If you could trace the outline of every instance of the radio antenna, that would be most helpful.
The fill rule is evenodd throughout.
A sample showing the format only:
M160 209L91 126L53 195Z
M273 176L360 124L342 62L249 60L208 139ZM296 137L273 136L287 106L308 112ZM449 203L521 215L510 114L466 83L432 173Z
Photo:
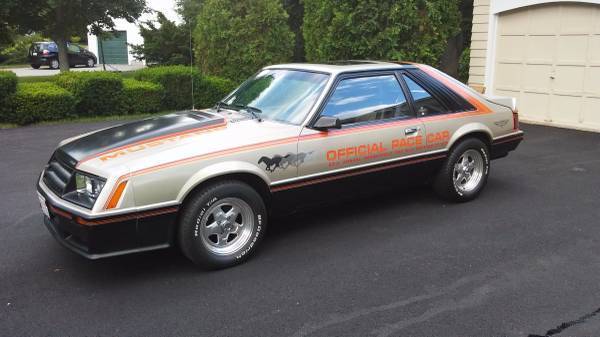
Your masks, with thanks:
M192 45L193 47L192 38L192 26L190 20L186 20L188 25L189 25L189 44L190 64L190 68L191 88L191 92L192 110L195 110L194 86L194 80L193 71L194 73L193 64L193 52Z

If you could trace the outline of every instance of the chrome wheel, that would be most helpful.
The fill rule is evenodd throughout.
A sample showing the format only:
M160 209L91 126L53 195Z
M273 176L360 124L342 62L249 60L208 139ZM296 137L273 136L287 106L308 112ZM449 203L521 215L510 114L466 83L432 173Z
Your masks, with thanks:
M95 64L93 59L91 58L90 57L87 61L87 66L91 68L92 67L94 67L94 63Z
M50 65L52 69L58 69L59 67L59 61L57 60L52 60Z
M235 253L245 246L251 238L255 225L253 209L244 200L232 197L219 200L209 207L200 220L200 235L203 243L208 250L218 255L230 255Z
M484 173L484 161L481 153L473 149L469 149L462 154L454 166L453 173L453 180L455 189L459 192L465 193L466 192L470 192L476 189L483 177Z

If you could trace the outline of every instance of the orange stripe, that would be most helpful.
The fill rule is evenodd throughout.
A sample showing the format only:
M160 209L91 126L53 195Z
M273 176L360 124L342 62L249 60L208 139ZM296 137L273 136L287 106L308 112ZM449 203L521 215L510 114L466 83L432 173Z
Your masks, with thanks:
M439 81L459 94L475 107L476 107L476 112L483 113L490 113L491 111L488 107L475 97L473 97L470 93L460 86L453 82L447 78L439 74L439 73L428 66L420 64L415 64L418 68L425 72Z
M353 176L376 172L398 167L414 164L421 162L444 158L447 156L445 155L439 155L433 157L423 158L407 161L399 163L382 166L348 173L335 175L330 177L318 178L311 180L294 184L287 185L279 187L275 187L270 190L273 192L277 192L306 186L340 179Z
M128 182L127 180L126 180L119 183L116 188L111 195L111 196L105 205L104 209L111 209L115 208L118 204L121 198L123 192Z
M72 219L72 215L53 206L49 204L48 205L49 207L53 214L54 213L60 215L68 219Z
M84 158L75 166L78 167L84 162L94 159L107 154L120 151L137 146L161 140L166 139L178 137L187 134L219 128L223 127L227 125L227 121L225 119L224 122L218 124L205 126L193 129L178 132L160 136L155 137L125 145L112 149L107 150Z
M162 169L185 164L197 161L235 153L253 150L259 148L285 144L296 141L320 139L318 138L340 136L349 134L389 128L410 124L414 124L415 120L412 119L408 120L397 121L375 125L368 125L351 128L343 130L335 130L313 134L294 137L289 137L276 140L252 144L239 147L186 158L135 171L128 175L121 176L117 181L117 183L124 181L130 177L141 175ZM433 121L444 120L468 117L490 113L492 111L488 107L467 92L462 88L436 72L423 65L417 65L419 68L457 92L477 108L475 111L469 111L449 114L418 118L419 121ZM114 187L111 196L115 193L116 187Z

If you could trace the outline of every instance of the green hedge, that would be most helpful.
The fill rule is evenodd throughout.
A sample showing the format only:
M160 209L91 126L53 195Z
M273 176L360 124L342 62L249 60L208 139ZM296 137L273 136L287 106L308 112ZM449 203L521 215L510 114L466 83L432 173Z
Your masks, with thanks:
M182 66L160 66L146 68L139 70L134 77L138 80L143 81L147 81L159 84L165 89L165 96L163 97L162 104L163 109L172 110L177 110L190 108L192 104L191 93L192 92L191 71L190 67ZM194 69L193 76L195 81L199 81L200 75L198 71Z
M197 108L206 108L212 106L230 92L238 85L234 82L224 78L212 76L203 76L195 69L192 71L188 66L159 66L139 70L135 76L137 80L153 82L161 85L165 90L165 95L162 101L162 108L166 110L178 110L191 108L192 104L191 94L192 90L192 76L194 83L194 103Z
M24 124L75 117L97 116L121 114L152 113L167 110L178 110L187 109L192 106L191 92L192 76L194 80L194 99L196 108L209 108L236 88L236 83L230 80L213 76L202 76L196 69L191 76L190 67L180 66L167 66L142 69L134 74L134 78L124 78L119 73L97 72L71 72L60 74L48 82L17 83L15 74L8 72L0 72L0 100L0 122L7 123Z
M196 108L208 108L213 106L236 88L237 84L230 80L213 76L203 76L200 80L196 82L194 95Z
M17 84L17 78L16 74L10 71L0 71L0 103L10 96L16 92Z
M8 99L8 106L11 107L0 116L1 122L23 125L43 121L63 119L74 115L76 100L74 96L68 91L52 83L24 83L19 85L15 94Z
M124 106L122 103L123 79L119 74L108 72L69 72L62 73L56 77L55 81L59 86L68 90L74 95L77 101L76 111L79 116L96 116L122 114L124 111Z
M140 81L133 79L123 79L123 88L122 99L124 106L125 112L129 114L138 113L149 113L161 111L161 102L164 96L164 88L159 84L148 82Z

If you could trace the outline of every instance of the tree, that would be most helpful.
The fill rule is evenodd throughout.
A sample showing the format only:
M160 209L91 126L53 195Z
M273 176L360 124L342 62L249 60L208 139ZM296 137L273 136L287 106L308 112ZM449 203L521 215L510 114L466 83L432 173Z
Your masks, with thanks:
M255 72L261 67L270 64L290 61L293 55L294 37L287 24L288 15L283 8L280 0L248 0L244 1L230 0L207 0L202 3L202 8L197 18L198 23L194 35L196 55L196 61L204 72L236 80L242 80Z
M176 9L177 13L181 16L186 23L191 24L192 27L196 27L197 23L196 19L201 9L202 4L205 0L176 0Z
M297 62L301 62L305 61L304 43L304 39L302 33L302 28L304 12L304 7L301 0L283 0L283 5L285 9L289 16L288 24L291 30L295 36L295 41L293 61Z
M82 27L90 27L90 32L97 35L103 31L113 29L115 25L113 19L122 18L132 23L147 9L145 0L25 0L8 0L7 13L7 24L18 27L22 30L34 31L50 37L57 43L59 53L60 71L68 71L69 67L67 55L67 44L69 37L81 32Z
M448 38L459 31L460 16L456 0L348 0L304 0L304 22L303 29L306 57L310 61L320 61L354 59L404 60L427 63L437 66L441 56L444 52Z
M168 20L162 13L157 12L157 21L148 21L140 24L140 34L144 40L144 44L132 46L134 57L139 60L145 60L149 63L154 63L166 65L190 64L190 32L188 24L177 25L175 22Z

